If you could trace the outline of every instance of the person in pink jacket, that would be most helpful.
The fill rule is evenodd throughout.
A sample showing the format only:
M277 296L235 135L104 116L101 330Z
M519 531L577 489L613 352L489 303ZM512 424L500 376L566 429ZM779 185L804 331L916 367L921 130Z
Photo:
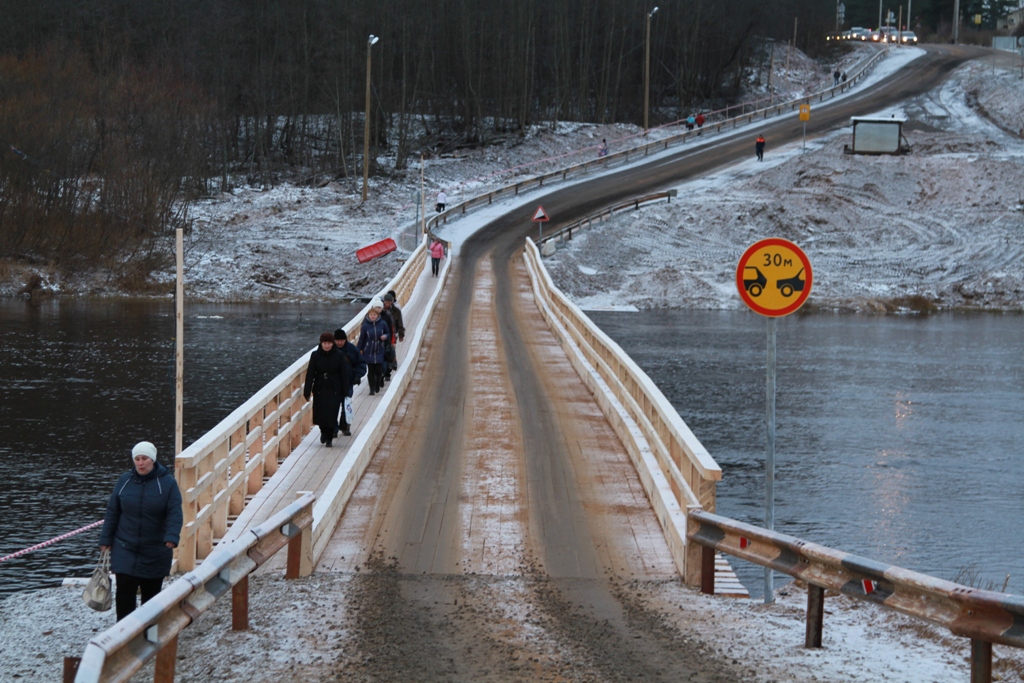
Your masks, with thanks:
M440 263L441 260L444 256L444 244L439 240L435 238L432 242L429 248L431 258L432 276L436 277L439 275Z

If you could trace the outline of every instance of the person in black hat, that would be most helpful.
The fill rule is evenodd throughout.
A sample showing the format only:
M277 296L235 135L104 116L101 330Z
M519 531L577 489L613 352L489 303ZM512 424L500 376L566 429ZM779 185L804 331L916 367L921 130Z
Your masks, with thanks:
M367 365L361 354L354 344L350 343L343 329L339 328L334 331L334 340L335 346L343 355L349 367L351 380L347 394L343 399L338 421L340 432L346 436L351 436L350 423L346 415L345 405L346 398L350 403L354 393L354 386L361 383L361 378L367 374Z
M351 373L341 351L336 349L333 333L324 331L320 336L320 345L311 353L303 393L307 401L313 396L313 422L320 428L320 441L328 447L332 447L332 441L338 428L338 413L344 397L350 389L351 381Z

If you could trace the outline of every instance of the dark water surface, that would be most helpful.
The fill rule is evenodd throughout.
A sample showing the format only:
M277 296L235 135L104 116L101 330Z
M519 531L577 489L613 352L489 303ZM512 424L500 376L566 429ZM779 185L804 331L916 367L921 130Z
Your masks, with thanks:
M115 478L130 465L130 448L140 440L153 440L165 465L173 463L174 391L173 381L174 323L173 304L162 302L48 302L38 305L0 299L0 557L101 519ZM186 308L184 443L190 444L316 344L320 332L340 326L356 314L361 306L234 305L196 305ZM0 595L20 590L56 585L65 576L88 576L97 555L98 528L36 552L0 564Z
M1009 592L1024 593L1024 319L1018 315L947 315L922 317L792 316L779 320L777 356L776 530L819 543L951 580L965 567L983 584L1001 589L1009 574ZM766 322L762 317L740 312L674 312L618 313L593 312L589 315L651 376L724 471L717 498L718 513L762 526L764 518L765 397ZM733 565L752 594L762 591L763 568L733 560Z

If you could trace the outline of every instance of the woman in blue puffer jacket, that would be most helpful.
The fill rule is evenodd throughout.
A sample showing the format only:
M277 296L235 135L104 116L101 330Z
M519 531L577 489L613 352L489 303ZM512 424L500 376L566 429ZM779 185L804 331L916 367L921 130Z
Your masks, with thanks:
M173 552L179 541L183 520L181 494L173 475L166 467L156 461L157 449L151 442L140 442L132 450L134 467L120 476L108 503L99 543L100 547L111 551L111 568L116 576L116 612L118 622L136 609L136 595L140 590L143 604L161 591L164 577L169 576Z
M381 316L383 302L379 297L375 297L370 304L370 308L361 326L357 347L362 354L368 366L369 395L373 395L382 389L383 381L383 370L388 342L391 336L391 329Z

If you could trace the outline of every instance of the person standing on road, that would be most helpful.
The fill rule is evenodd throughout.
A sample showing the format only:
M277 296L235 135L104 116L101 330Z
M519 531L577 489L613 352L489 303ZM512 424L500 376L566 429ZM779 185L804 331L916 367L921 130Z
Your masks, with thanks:
M312 414L314 423L320 428L320 442L330 448L338 428L338 415L340 406L351 385L351 372L341 352L335 348L335 341L333 333L324 331L320 336L320 346L311 353L306 375L303 396L307 401L312 394L313 399Z
M348 364L351 381L349 382L347 394L343 399L338 421L338 430L346 436L351 436L351 424L347 417L344 403L346 398L350 403L354 393L354 386L361 384L361 378L367 374L367 364L354 344L349 343L346 335L343 329L339 328L334 331L334 340L335 348L340 351Z
M446 206L447 200L446 194L444 190L438 191L436 202L436 212L439 213L444 212Z
M706 119L702 113L698 113L695 119L696 124L698 129L702 128L704 124Z
M444 246L442 242L436 238L434 238L431 244L430 249L432 276L437 277L439 276L440 261L444 258Z
M842 75L839 69L837 67L833 74L834 82L834 86L837 86L839 84L841 75Z
M693 130L696 124L695 116L691 114L686 120L686 126L687 130Z
M756 140L755 147L756 155L758 161L763 161L764 150L766 141L763 134L759 134Z
M174 548L179 542L183 518L181 493L170 469L157 462L157 449L151 442L142 441L132 448L133 467L120 476L109 499L99 541L101 549L111 551L111 568L116 577L116 617L118 622L136 609L136 595L141 591L141 602L145 603L160 592L164 579L170 572Z
M381 390L383 382L383 367L385 352L385 344L389 338L391 333L386 322L381 317L383 302L379 297L375 297L371 302L369 311L363 320L357 347L362 354L368 366L369 394L374 395Z

